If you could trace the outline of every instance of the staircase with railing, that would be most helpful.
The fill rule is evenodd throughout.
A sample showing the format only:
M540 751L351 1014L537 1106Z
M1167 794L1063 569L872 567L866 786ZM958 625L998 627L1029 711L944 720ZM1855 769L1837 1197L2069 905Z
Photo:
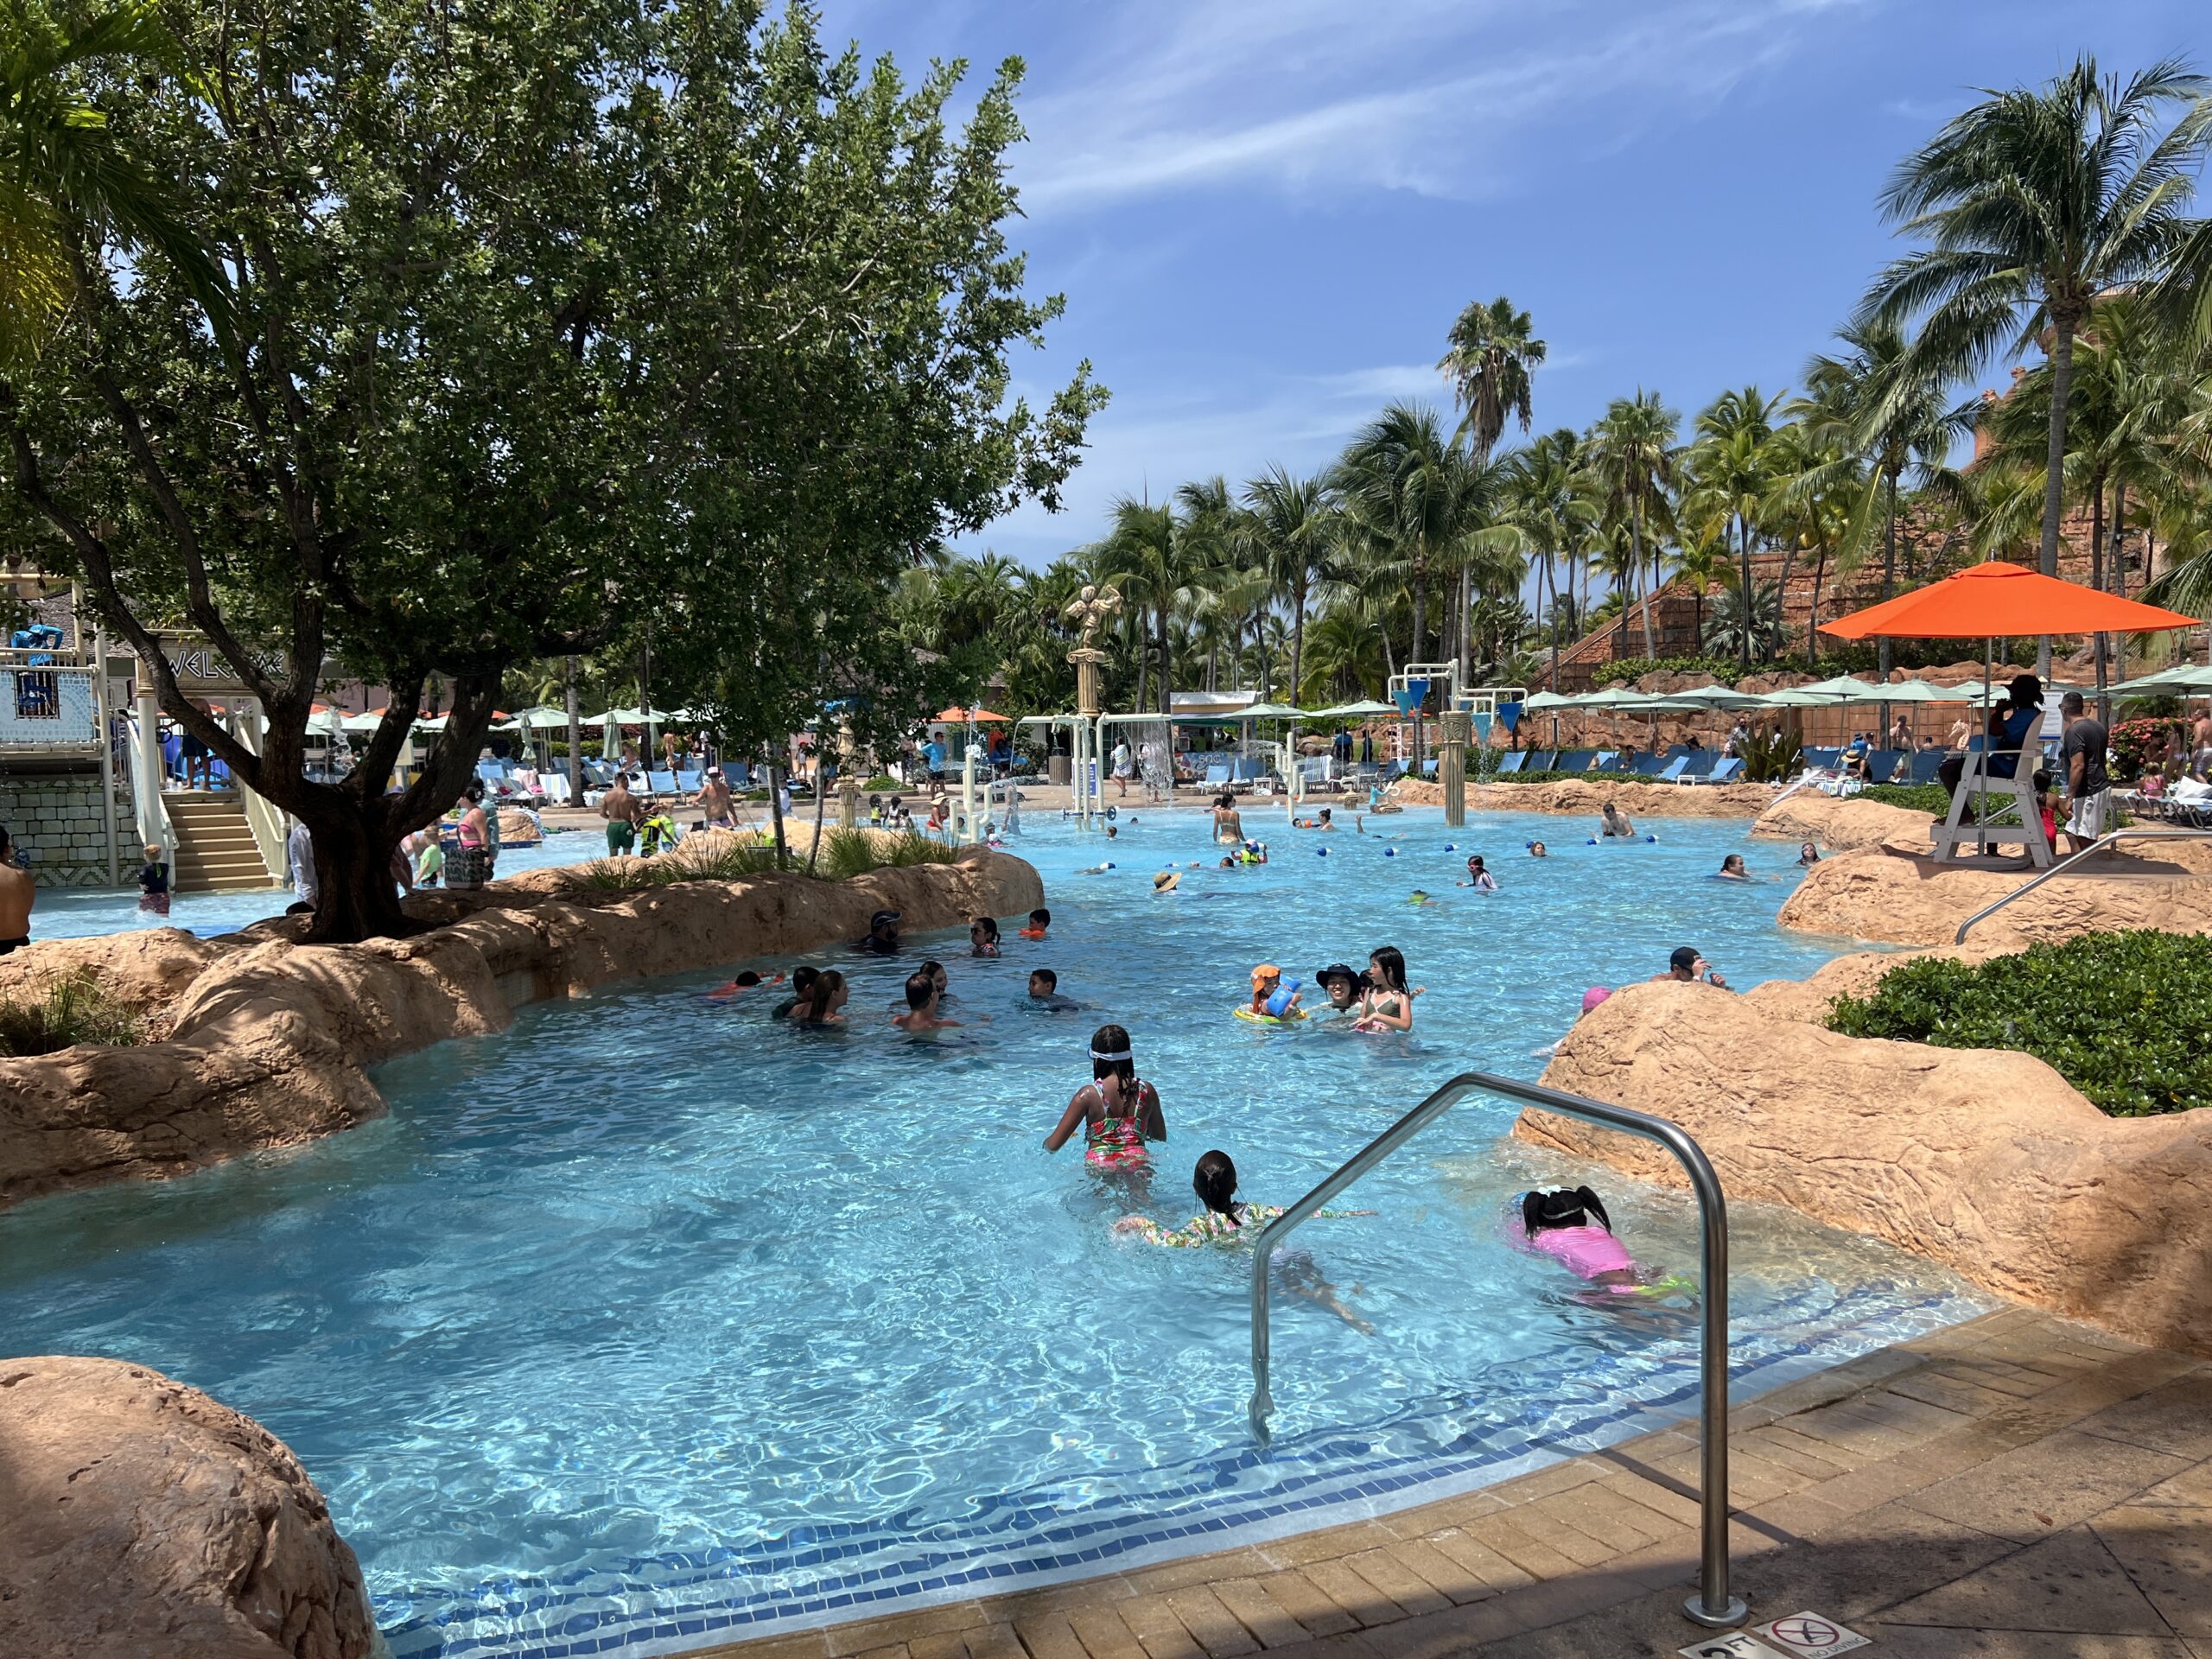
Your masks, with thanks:
M177 893L236 892L269 889L283 885L272 874L238 791L172 791L162 797L175 842L172 850L173 885Z

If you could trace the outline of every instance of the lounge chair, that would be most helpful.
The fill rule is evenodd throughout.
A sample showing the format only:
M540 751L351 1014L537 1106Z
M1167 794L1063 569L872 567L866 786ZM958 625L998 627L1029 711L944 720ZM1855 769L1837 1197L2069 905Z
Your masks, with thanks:
M1682 782L1690 758L1688 754L1679 754L1666 762L1663 769L1653 775L1654 782Z
M1577 749L1562 752L1554 761L1554 770L1573 773L1587 771L1597 751L1587 749Z
M647 774L647 789L656 795L676 793L677 787L675 773L666 771L649 771Z
M1496 770L1496 775L1503 776L1522 772L1529 758L1529 752L1515 750L1503 755Z
M1681 781L1691 784L1707 784L1717 785L1740 781L1744 768L1743 760L1733 757L1723 757L1714 762L1710 771L1703 775L1686 774Z
M1709 777L1719 758L1713 750L1700 749L1685 757L1684 771L1674 780L1679 783L1694 783L1701 781Z
M1648 753L1637 757L1629 770L1636 776L1647 779L1660 778L1673 761L1669 756Z
M1230 786L1231 769L1226 761L1209 766L1203 776L1203 786L1210 792L1217 792Z
M1916 785L1937 782L1938 773L1948 752L1940 748L1918 751L1911 756L1908 781Z
M1594 772L1614 772L1619 770L1619 754L1618 751L1599 751L1589 769Z

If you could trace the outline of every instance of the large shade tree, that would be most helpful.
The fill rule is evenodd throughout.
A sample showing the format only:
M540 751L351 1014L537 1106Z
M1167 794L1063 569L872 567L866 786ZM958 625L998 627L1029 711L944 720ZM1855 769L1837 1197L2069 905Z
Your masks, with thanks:
M2212 143L2212 85L2179 60L2165 60L2123 82L2103 75L2087 54L2047 85L1993 92L1958 116L1898 167L1882 199L1885 213L1926 245L1891 264L1867 292L1857 321L1897 324L1923 317L1916 347L1942 379L1961 378L2000 351L2018 355L2041 340L2051 365L2039 560L2044 575L2056 575L2074 344L2098 296L2121 284L2173 281L2176 259L2207 245L2201 224L2186 217L2196 172ZM2051 648L2047 636L2038 646L2038 671L2048 678ZM1900 380L1901 398L1924 375Z
M912 559L1028 497L1054 501L1098 397L1084 371L1041 411L1008 396L1010 346L1038 340L1058 302L1026 296L1022 263L1006 245L1016 62L981 91L963 130L947 130L959 65L906 86L891 64L823 52L811 11L712 0L490 0L464 11L384 0L301 0L275 10L214 3L177 16L176 73L149 78L83 65L84 91L149 175L178 183L229 270L235 327L125 224L69 195L59 200L74 299L62 339L0 389L15 501L81 577L95 609L148 663L163 710L313 834L320 891L313 936L334 940L405 928L387 872L398 838L442 812L469 774L505 670L531 659L590 653L650 615L658 676L721 688L728 735L765 741L841 687L887 711L914 695L887 595ZM334 659L391 688L391 711L343 783L308 780L300 763L312 698ZM262 704L269 731L257 753L184 696L156 636L168 623L203 633ZM429 766L401 791L386 788L418 697L434 674L448 685L448 727Z

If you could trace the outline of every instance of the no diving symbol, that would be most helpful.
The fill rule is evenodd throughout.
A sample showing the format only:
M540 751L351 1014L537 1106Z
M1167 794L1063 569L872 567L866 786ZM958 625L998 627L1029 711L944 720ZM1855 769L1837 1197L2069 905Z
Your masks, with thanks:
M1759 1628L1758 1634L1794 1656L1803 1656L1806 1659L1839 1654L1870 1645L1868 1640L1836 1623L1808 1611L1791 1615Z

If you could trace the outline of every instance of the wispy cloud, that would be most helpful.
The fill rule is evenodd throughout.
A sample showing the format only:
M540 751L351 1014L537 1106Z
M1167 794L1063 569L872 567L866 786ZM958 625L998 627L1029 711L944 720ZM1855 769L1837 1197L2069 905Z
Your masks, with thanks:
M1092 13L1099 42L1082 84L1041 88L1024 106L1034 141L1016 165L1027 207L1039 213L1192 188L1241 185L1309 192L1387 188L1447 198L1479 198L1512 187L1515 154L1541 140L1600 149L1654 115L1693 113L1747 75L1796 51L1815 14L1864 4L1867 0L1654 0L1629 22L1611 5L1581 4L1587 28L1560 27L1560 7L1527 10L1478 0L1216 0L1192 8L1130 0Z

